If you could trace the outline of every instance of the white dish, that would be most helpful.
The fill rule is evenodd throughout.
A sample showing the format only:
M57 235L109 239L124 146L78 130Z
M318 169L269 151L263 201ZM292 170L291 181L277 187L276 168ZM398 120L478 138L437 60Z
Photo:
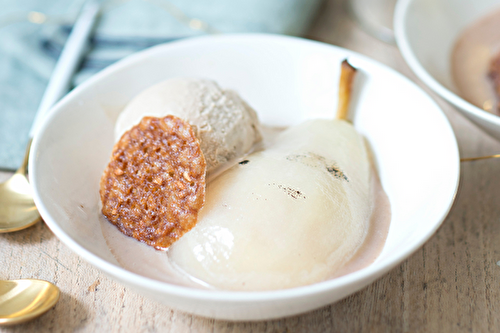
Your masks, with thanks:
M257 320L287 316L311 310L339 300L366 286L387 272L414 252L434 233L446 216L454 200L459 180L459 156L454 134L446 118L435 102L413 83L398 73L374 61L350 51L325 44L296 38L268 35L250 34L200 37L155 47L127 58L99 73L78 87L55 105L41 125L33 143L29 169L37 207L48 226L63 242L84 259L116 280L148 296L175 308L199 315L230 320ZM256 109L264 124L289 126L314 117L332 118L336 105L339 64L346 56L360 71L353 108L355 126L368 140L375 154L380 177L392 205L392 219L387 241L378 259L368 267L340 278L298 288L263 292L240 292L212 291L183 287L147 278L119 267L104 240L99 223L98 188L101 174L109 159L113 143L113 127L117 114L130 99L143 89L164 79L177 76L205 77L216 80L221 86L234 89Z
M450 61L454 44L462 31L465 27L495 9L500 9L500 0L400 0L396 5L394 23L396 40L402 54L406 61L418 77L427 85L442 97L452 104L467 117L494 137L500 139L500 117L487 112L465 100L457 94L457 90L452 79Z

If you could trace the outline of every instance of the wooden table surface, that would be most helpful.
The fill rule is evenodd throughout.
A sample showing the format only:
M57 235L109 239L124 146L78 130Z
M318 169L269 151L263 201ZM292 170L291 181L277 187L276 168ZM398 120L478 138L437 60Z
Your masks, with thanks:
M0 332L72 332L241 332L325 332L329 331L412 332L426 331L439 332L499 331L500 324L500 160L486 160L462 163L460 190L453 208L437 233L420 249L398 267L371 285L341 301L305 314L271 321L253 322L228 322L198 317L177 311L141 296L113 281L82 260L59 241L43 223L22 231L0 235L0 279L39 278L54 282L62 291L61 299L53 309L43 316L31 322L17 326L0 328ZM424 87L407 66L397 48L378 41L363 32L347 15L344 0L328 0L324 5L308 35L312 38L360 52L392 67L415 81L436 99L448 117L455 131L462 157L491 154L500 152L500 143L482 132L441 99ZM10 174L0 172L0 182Z

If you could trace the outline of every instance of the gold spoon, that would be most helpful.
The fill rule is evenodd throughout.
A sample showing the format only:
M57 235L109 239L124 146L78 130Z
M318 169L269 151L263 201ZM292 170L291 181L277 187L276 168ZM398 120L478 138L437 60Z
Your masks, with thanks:
M46 312L56 304L60 296L60 291L56 286L49 282L41 280L31 279L21 279L19 280L0 280L0 326L5 325L13 325L23 323L39 316Z
M480 157L462 158L459 160L462 162L474 161L478 160L489 159L500 158L500 154L494 154L496 155L480 156Z
M40 120L50 108L54 104L67 92L73 74L78 67L82 56L86 48L87 42L99 11L99 4L94 1L90 1L84 7L76 22L61 53L42 99L30 132L30 140L28 144L23 163L13 176L5 182L0 184L0 233L12 232L26 228L34 224L40 220L40 216L34 203L31 188L27 178L27 168L31 142Z
M32 195L31 187L26 178L29 153L31 143L30 139L23 162L21 166L10 179L3 183L0 183L0 233L15 231L26 228L34 224L40 220L40 216L35 206Z

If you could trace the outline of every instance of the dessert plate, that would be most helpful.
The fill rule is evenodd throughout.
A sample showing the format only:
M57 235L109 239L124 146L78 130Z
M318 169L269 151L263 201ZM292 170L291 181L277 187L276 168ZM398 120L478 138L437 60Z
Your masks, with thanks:
M131 56L107 68L76 88L53 107L34 139L29 170L34 191L35 202L44 220L57 237L81 257L120 283L172 307L198 315L231 320L259 320L294 315L332 303L367 286L400 263L428 240L444 220L455 198L459 177L459 158L457 144L450 124L436 103L418 87L400 74L368 58L347 50L326 44L292 37L252 34L237 34L194 38L155 47ZM194 288L181 285L175 281L163 282L124 269L111 252L101 229L99 203L99 181L113 146L113 130L117 115L130 100L143 89L168 78L183 76L214 79L223 87L235 90L257 111L262 122L267 125L290 126L310 118L332 118L336 109L339 64L345 57L360 70L353 98L353 120L357 130L365 136L375 156L375 163L392 208L391 224L384 248L374 263L358 271L332 280L297 288L260 292L235 292Z

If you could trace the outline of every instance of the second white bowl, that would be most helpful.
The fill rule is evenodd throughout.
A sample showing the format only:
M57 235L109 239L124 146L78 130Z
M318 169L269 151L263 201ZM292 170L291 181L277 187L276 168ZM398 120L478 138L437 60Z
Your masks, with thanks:
M451 72L451 55L455 42L465 27L496 8L500 10L500 0L400 0L396 5L394 25L397 43L403 56L411 68L422 81L442 97L452 104L467 117L494 137L500 139L500 117L485 111L462 98L457 94L457 90L453 82Z

